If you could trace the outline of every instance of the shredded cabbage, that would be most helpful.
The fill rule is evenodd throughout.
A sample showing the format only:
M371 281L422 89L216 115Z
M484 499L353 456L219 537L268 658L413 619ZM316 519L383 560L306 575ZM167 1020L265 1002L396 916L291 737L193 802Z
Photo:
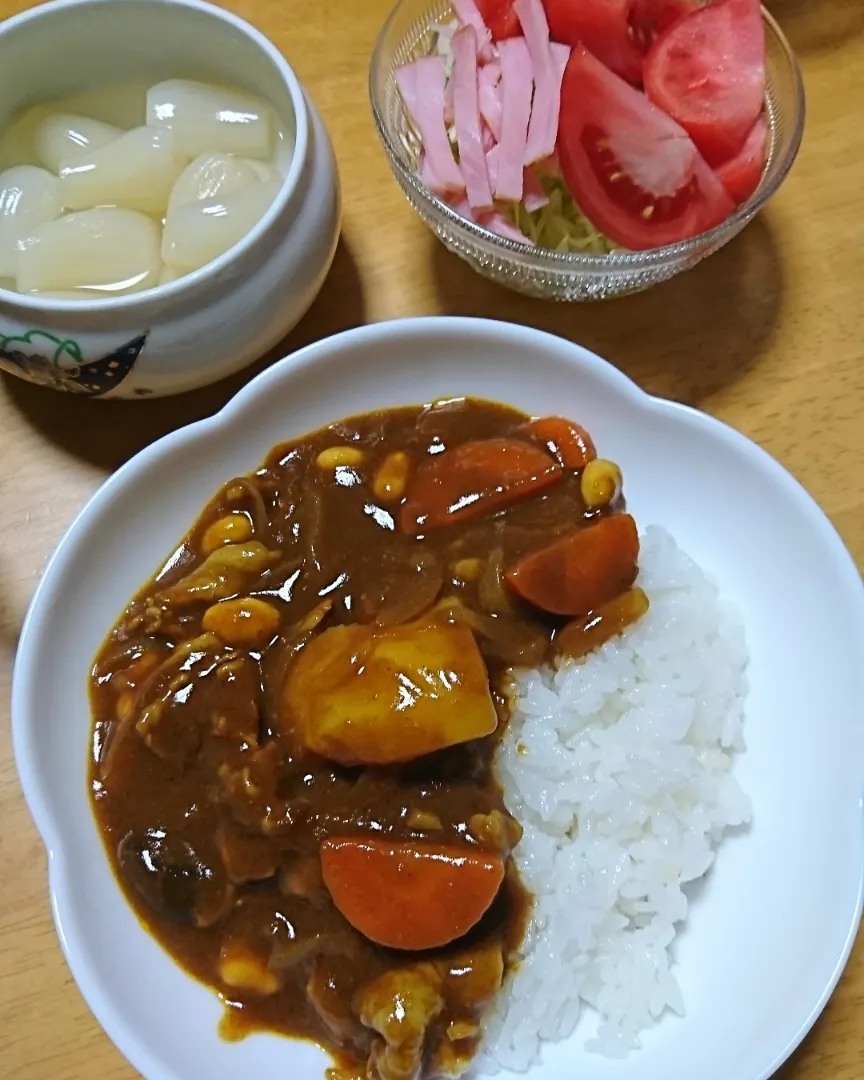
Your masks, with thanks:
M500 204L500 209L505 213L509 220L538 246L563 253L583 253L604 254L614 250L615 245L593 226L577 205L560 175L537 173L549 200L548 205L529 213L523 204Z

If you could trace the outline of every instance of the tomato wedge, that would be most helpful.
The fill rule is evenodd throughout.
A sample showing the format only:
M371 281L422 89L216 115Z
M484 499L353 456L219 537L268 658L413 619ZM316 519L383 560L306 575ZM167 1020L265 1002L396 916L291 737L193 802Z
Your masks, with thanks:
M638 533L633 518L626 513L604 518L593 525L570 532L546 547L524 557L505 573L506 582L519 596L541 609L554 614L573 616L583 615L596 610L631 588L637 575L639 547Z
M520 23L513 7L513 0L475 0L478 9L494 40L498 41L513 37L520 36L522 32Z
M644 57L659 35L681 18L695 10L700 4L702 0L632 0L628 21L630 34L636 47Z
M740 152L734 157L716 169L717 174L731 198L739 205L747 200L759 185L766 156L768 129L767 117L763 114L756 123L747 138Z
M352 926L372 941L390 948L417 951L444 946L466 934L483 916L496 897L504 877L504 863L499 856L466 847L350 837L324 840L320 849L322 876L336 907Z
M685 131L638 91L612 72L583 47L574 48L563 80L557 150L564 179L576 203L596 228L627 249L642 250L689 239L720 224L733 212L734 204Z
M657 40L646 58L643 72L646 95L686 130L710 165L718 166L739 152L763 108L766 83L765 36L759 0L719 0L679 20Z
M543 0L553 40L573 46L583 45L620 76L635 84L641 83L644 57L658 35L679 18L693 10L699 0Z
M405 501L399 510L399 531L415 535L500 508L552 485L563 479L563 470L550 455L532 443L515 439L496 438L466 443L428 459L419 466L410 480Z

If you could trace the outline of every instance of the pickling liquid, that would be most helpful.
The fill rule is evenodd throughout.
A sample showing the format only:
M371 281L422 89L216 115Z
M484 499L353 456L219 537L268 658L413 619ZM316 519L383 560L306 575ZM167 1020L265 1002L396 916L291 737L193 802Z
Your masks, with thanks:
M51 299L101 299L144 291L179 278L213 261L240 241L256 225L277 196L294 155L294 131L267 102L240 89L177 78L150 85L140 81L109 85L31 107L13 117L0 139L0 287Z

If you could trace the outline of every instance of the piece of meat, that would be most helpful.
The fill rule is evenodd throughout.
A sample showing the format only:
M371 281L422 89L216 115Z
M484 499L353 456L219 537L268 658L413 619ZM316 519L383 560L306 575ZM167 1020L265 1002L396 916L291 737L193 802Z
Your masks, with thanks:
M218 860L211 855L205 857L176 833L160 828L152 828L143 833L129 832L118 845L118 860L125 879L154 914L168 923L202 927L212 926L227 912L233 902L234 890Z
M370 1076L379 1076L381 1080L418 1080L422 1072L424 1049L428 1028L444 1009L444 999L441 993L442 976L432 964L422 964L415 967L390 971L363 987L357 996L356 1008L363 1024L379 1033L381 1039L376 1041L370 1060Z
M492 232L505 238L534 247L534 242L524 234L501 213L497 211L476 216L465 198L450 204L456 212L466 219L487 229Z
M450 125L454 123L455 116L454 105L454 93L455 85L452 77L447 80L445 85L444 114L445 125Z
M554 54L550 45L548 24L541 0L515 0L514 8L521 23L533 71L535 90L527 137L524 164L530 165L547 157L554 151L557 140L562 81L567 61L563 59L563 50L570 51L567 46L557 45Z
M267 880L276 874L279 863L279 852L273 842L264 837L249 832L233 824L226 822L219 827L216 836L216 845L230 882L236 886L252 882Z
M474 29L477 36L478 50L481 59L492 61L494 54L491 32L486 25L480 12L474 0L453 0L452 7L463 26L470 26Z
M491 186L495 187L497 183L499 158L500 156L500 144L497 144L487 151L486 158L487 171Z
M481 139L484 155L488 153L496 144L496 140L494 135L486 123L481 119Z
M453 37L453 69L451 79L453 86L454 115L462 175L464 179L469 204L476 210L487 210L492 208L492 198L482 140L481 121L478 99L477 36L473 26L468 25L460 29Z
M534 170L526 167L523 173L523 202L526 209L530 212L540 209L548 204L549 200L541 183ZM490 183L494 189L497 181L500 145L496 144L487 151L486 156L487 171ZM523 242L531 242L516 227L511 225L510 232L501 233L512 239L517 239Z
M496 197L508 201L520 202L523 191L523 178L533 85L533 72L530 55L524 38L513 38L500 43L499 49L502 72L503 102L500 147L495 193Z
M291 867L283 871L280 877L280 891L287 896L306 900L313 903L319 903L328 895L322 878L320 860L318 856L314 855L299 860Z
M478 102L481 115L492 134L496 142L500 142L503 111L502 88L500 84L501 74L500 62L486 65L479 70L478 83Z
M494 851L506 857L519 842L523 833L523 829L516 819L496 809L487 814L475 814L471 816L469 823L470 832L486 849Z
M493 943L459 953L435 964L444 982L445 992L450 1003L464 1009L477 1010L491 1001L501 988L504 974L504 960L500 945Z
M524 171L523 182L523 201L525 208L528 212L533 212L542 208L550 203L548 197L539 179L533 169L526 167Z
M322 1023L337 1042L343 1045L358 1044L362 1030L350 1003L350 992L346 994L342 981L342 972L325 958L319 958L314 963L306 988L308 999Z
M395 76L398 87L421 137L426 157L425 162L431 190L441 195L465 192L465 182L461 171L453 155L444 120L446 75L444 57L427 55L397 69Z

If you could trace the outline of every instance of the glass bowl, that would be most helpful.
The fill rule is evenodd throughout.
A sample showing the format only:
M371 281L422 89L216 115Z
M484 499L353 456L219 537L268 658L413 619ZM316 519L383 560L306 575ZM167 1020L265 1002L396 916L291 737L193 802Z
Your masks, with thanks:
M418 177L416 163L416 134L393 77L397 68L432 49L435 25L453 17L449 0L400 0L387 20L376 42L370 68L370 97L377 130L393 172L409 202L447 248L461 257L482 275L529 296L565 301L582 301L608 298L644 290L692 267L730 241L752 220L783 182L800 147L805 117L805 96L799 67L790 45L772 16L763 8L767 54L766 106L770 129L767 160L758 189L725 222L710 231L686 241L641 252L618 251L608 254L561 253L507 240L465 219L430 191Z

